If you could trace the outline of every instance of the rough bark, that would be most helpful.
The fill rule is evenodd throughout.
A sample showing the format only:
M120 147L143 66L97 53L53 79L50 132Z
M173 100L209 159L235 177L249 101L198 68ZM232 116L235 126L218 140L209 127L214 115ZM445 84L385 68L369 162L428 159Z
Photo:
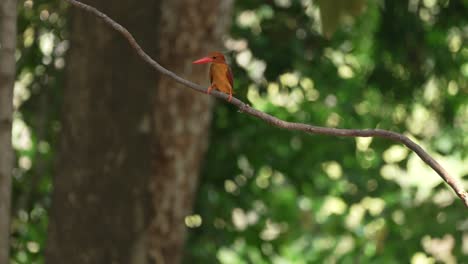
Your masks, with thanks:
M9 259L10 219L11 197L11 179L13 164L13 152L11 144L11 133L13 108L12 104L13 90L15 78L15 59L16 37L16 18L17 14L16 7L16 0L2 0L0 3L0 263L9 263Z
M211 121L213 101L210 97L185 89L167 77L161 77L157 85L157 94L154 106L155 121L154 138L154 167L152 181L152 203L156 214L151 223L149 252L152 260L158 264L177 263L181 261L186 234L184 219L187 215L191 214L195 192L197 186L201 162L208 144L209 129ZM188 79L201 84L208 84L207 68L199 65L193 67L191 63L194 59L204 55L213 50L223 50L222 41L230 20L230 13L232 6L232 0L221 1L215 0L163 0L161 8L162 12L159 34L160 39L158 57L160 63Z
M71 9L70 49L68 53L62 124L55 176L53 182L54 186L46 252L46 263L68 264L107 263L138 264L147 263L147 228L151 214L149 183L151 168L151 151L152 109L156 78L155 72L142 62L121 36L96 17L80 10ZM157 45L155 28L159 8L156 0L135 1L131 0L116 0L111 2L103 0L93 0L88 3L101 9L128 28L150 54L155 55Z

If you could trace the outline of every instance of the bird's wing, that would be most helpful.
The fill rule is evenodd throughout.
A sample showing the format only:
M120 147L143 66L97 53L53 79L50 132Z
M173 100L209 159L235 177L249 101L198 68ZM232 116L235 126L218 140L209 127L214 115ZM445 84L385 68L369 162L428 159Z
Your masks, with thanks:
M226 75L229 82L232 88L234 87L233 82L233 76L231 68L228 66L227 65L227 70Z

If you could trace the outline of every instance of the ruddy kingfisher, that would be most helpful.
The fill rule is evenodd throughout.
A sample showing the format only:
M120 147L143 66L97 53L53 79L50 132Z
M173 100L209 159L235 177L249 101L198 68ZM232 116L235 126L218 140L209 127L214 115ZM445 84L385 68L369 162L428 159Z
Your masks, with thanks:
M211 85L208 87L207 94L211 94L210 93L213 88L229 95L228 101L230 102L232 100L233 88L233 77L231 69L227 63L223 54L219 52L211 52L209 55L193 62L193 64L200 64L211 63L209 73L210 81Z

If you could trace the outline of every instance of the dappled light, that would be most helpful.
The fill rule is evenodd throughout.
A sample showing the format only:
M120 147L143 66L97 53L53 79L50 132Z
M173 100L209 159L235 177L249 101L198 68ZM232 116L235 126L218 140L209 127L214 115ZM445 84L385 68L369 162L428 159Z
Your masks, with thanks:
M127 28L147 53L129 48L124 39L103 22L80 10L83 27L96 27L91 35L72 35L81 25L72 24L65 1L25 0L18 2L17 47L14 51L17 72L12 89L11 142L15 158L12 176L11 264L44 263L51 222L64 237L90 223L95 224L95 232L79 234L89 241L99 237L118 244L123 237L132 243L131 259L157 259L173 251L183 263L261 264L314 263L464 263L468 254L468 222L464 205L451 188L420 153L393 135L349 134L337 129L378 129L397 132L427 151L465 191L468 186L468 62L466 2L442 0L377 1L365 0L313 0L236 1L231 11L202 15L206 28L192 28L193 17L201 14L200 10L182 18L172 9L162 10L183 22L154 18L155 25L141 25L136 2L109 16ZM222 53L233 74L233 106L219 99L215 104L204 90L211 81L204 69L186 65L215 47ZM146 54L171 71L165 77L144 64ZM342 135L283 125L287 122L302 126L336 128ZM75 212L84 225L62 226L60 221ZM83 80L103 80L96 89L72 86ZM64 196L62 207L51 213L51 206L59 199L51 194ZM59 170L59 165L85 166L82 170ZM223 19L229 20L227 33L217 27ZM151 32L158 28L157 38L139 30L150 26ZM285 121L262 118L255 109ZM202 93L194 93L176 83L173 79ZM123 253L106 244L110 255ZM149 248L158 243L162 251ZM102 52L86 58L95 49ZM224 99L223 94L215 92L215 97ZM72 245L73 250L79 251L81 245ZM175 32L181 36L164 37ZM108 190L118 194L107 197ZM99 150L113 148L105 154ZM196 111L207 108L203 115ZM75 57L68 56L75 49Z

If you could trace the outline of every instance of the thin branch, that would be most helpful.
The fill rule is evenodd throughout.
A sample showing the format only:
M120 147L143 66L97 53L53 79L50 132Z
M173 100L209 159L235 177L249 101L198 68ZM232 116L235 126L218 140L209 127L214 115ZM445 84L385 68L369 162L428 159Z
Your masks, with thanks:
M461 182L451 176L444 168L416 143L404 135L395 132L379 129L343 129L322 127L299 123L288 122L253 108L238 99L233 97L230 103L238 107L240 111L256 117L278 127L290 130L294 130L303 131L312 134L326 135L346 137L377 137L389 139L403 144L414 152L428 165L439 174L442 179L451 187L468 208L468 194L464 189ZM157 61L153 60L140 46L128 30L95 8L75 0L64 0L77 7L93 14L104 20L107 24L124 36L140 57L157 71L194 90L201 93L206 93L206 88L184 79L160 65ZM228 95L214 90L211 95L224 100L228 102Z

